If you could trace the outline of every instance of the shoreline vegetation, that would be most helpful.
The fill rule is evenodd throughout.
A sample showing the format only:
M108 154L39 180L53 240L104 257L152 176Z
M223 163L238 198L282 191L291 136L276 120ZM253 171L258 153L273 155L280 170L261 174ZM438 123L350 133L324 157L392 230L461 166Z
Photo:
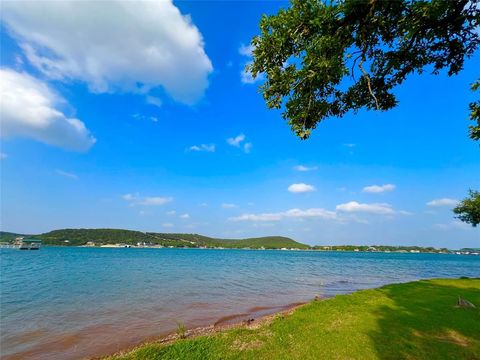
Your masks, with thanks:
M275 236L241 239L222 239L209 237L197 234L167 233L144 232L119 229L62 229L40 234L30 235L7 232L0 232L0 242L6 244L16 244L26 237L33 237L42 240L43 245L52 246L79 246L83 247L132 248L186 248L219 249L295 250L336 251L367 252L428 253L476 255L480 255L480 248L467 248L456 250L441 248L413 246L361 245L335 245L331 246L325 245L310 246L296 241L287 237Z
M350 294L315 300L309 303L297 306L257 319L251 319L235 324L216 327L212 325L207 327L186 330L101 359L108 360L181 359L346 359L480 359L480 278L423 280L389 285L374 289L356 291Z

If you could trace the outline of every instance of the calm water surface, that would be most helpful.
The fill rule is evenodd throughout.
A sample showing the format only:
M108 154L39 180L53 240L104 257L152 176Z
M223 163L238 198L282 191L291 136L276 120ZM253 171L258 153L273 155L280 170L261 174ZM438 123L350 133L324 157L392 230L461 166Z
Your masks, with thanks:
M453 255L419 254L270 251L179 249L126 249L45 247L38 251L20 251L12 249L0 249L1 331L1 354L3 359L77 359L110 353L175 330L177 321L183 321L189 327L208 325L227 315L250 313L257 307L276 307L296 302L308 301L316 295L329 296L396 282L402 282L424 278L480 276L480 257Z

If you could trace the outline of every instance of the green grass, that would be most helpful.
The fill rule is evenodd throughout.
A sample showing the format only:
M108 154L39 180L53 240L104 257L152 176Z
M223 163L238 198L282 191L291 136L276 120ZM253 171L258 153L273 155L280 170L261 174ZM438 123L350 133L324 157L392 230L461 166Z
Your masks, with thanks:
M377 289L361 291L348 295L341 295L327 300L313 302L298 309L288 316L280 316L271 322L256 329L238 328L208 336L181 340L169 345L153 344L145 345L125 355L114 356L110 359L200 359L267 359L393 359L480 359L480 279L468 279L446 280L442 279L391 285ZM459 295L477 305L476 309L459 308L455 307Z

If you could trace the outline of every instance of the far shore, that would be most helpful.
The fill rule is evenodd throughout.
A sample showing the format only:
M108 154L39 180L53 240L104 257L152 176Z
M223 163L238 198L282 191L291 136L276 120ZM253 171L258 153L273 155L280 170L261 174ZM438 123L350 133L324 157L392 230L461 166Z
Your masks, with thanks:
M106 244L102 245L81 245L77 246L71 245L45 245L43 246L62 247L89 248L117 248L146 249L187 249L210 250L246 250L269 251L278 251L323 252L361 253L384 253L407 254L444 254L467 255L480 256L480 251L472 250L454 250L442 251L406 250L367 250L355 249L351 250L333 249L325 249L332 246L325 246L325 248L306 249L290 248L278 248L273 249L267 248L240 248L218 247L186 247L164 246L140 246L120 244Z

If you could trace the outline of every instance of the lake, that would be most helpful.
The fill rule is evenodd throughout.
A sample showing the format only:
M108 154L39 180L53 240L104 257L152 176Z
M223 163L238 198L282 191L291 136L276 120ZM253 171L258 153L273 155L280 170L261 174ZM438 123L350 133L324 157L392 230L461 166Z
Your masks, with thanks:
M331 296L386 284L427 278L480 277L480 256L436 254L328 252L182 249L163 249L44 247L38 251L20 251L13 249L0 249L1 329L1 354L3 359L75 359L108 354L176 330L177 322L184 322L187 328L208 325L237 314L239 319L246 315L273 312L288 304L309 301L317 295Z

